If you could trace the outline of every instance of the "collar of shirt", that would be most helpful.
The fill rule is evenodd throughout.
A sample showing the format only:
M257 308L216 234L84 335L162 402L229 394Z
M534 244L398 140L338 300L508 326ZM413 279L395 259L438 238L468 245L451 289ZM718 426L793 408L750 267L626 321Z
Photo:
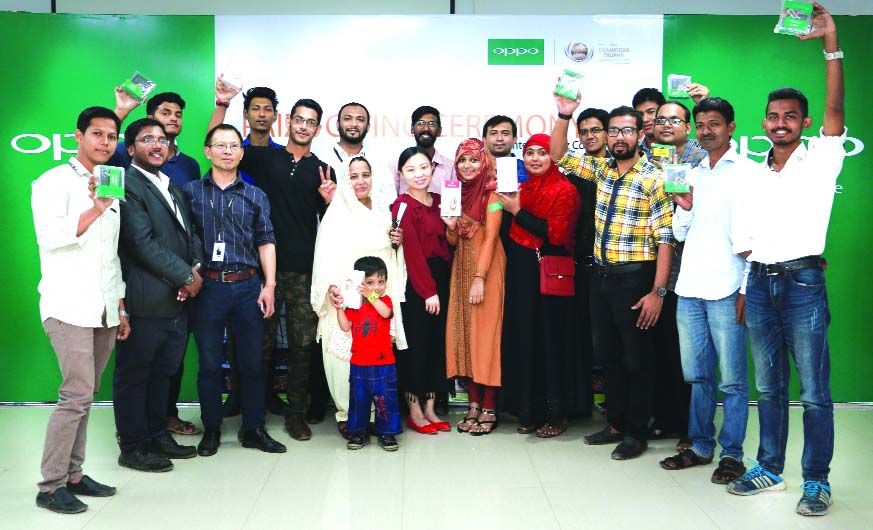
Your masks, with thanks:
M782 169L782 172L790 166L805 160L807 152L807 146L801 141L797 148L792 152ZM762 163L773 173L781 173L781 171L777 171L772 168L773 152L774 152L772 148L768 151L767 155Z
M71 157L68 162L69 164L78 176L89 179L93 174L87 170L76 157Z
M226 187L222 188L213 180L212 175L212 171L210 168L204 176L203 180L221 190L229 190L233 188L238 187L243 185L243 181L240 177L240 173L241 172L237 171L236 176L233 182Z
M732 149L728 149L716 163L715 167L711 167L710 157L708 151L704 158L700 161L699 167L704 170L711 171L718 169L723 165L728 163L735 164L740 157L738 153Z
M363 145L361 150L355 154L351 154L347 152L341 147L339 142L333 146L333 151L339 162L344 163L352 158L361 156L362 157L367 157L367 146Z
M150 181L161 189L165 190L169 190L169 184L170 180L164 173L160 171L156 174L150 172L131 162L131 166L137 169L145 175Z

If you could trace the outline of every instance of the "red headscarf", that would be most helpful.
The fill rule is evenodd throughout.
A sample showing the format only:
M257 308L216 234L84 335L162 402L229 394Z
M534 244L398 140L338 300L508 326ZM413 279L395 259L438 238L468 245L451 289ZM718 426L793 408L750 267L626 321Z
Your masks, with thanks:
M490 192L496 190L496 171L494 159L481 140L474 138L470 138L460 143L455 156L455 168L457 172L458 161L462 155L475 156L480 160L480 167L474 179L468 181L459 177L462 188L462 211L465 216L477 223L483 223L487 209L488 196ZM471 237L475 231L470 224L462 222L459 228L461 236Z
M520 204L522 208L536 217L548 220L548 242L554 245L564 246L568 251L572 252L574 242L573 235L579 203L578 195L574 187L560 172L554 163L549 159L549 166L544 174L539 176L531 176L524 182L519 185ZM514 220L510 230L510 237L521 245L532 249L542 247L543 241L518 225ZM550 153L550 136L545 134L534 134L526 143L524 147L525 152L531 146L541 147Z

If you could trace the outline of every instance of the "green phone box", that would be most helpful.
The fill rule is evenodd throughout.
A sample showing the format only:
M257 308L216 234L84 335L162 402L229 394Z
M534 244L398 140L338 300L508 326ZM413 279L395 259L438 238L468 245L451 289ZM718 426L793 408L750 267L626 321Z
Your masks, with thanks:
M798 0L784 0L783 2L779 20L774 28L774 33L792 35L806 35L810 33L812 28L813 5L807 2Z
M664 190L668 193L687 193L691 191L688 179L692 169L690 164L665 164L663 168L664 184Z
M109 198L124 201L125 199L124 187L125 179L125 170L121 167L102 165L95 165L93 173L97 180L97 185L95 191L96 198Z

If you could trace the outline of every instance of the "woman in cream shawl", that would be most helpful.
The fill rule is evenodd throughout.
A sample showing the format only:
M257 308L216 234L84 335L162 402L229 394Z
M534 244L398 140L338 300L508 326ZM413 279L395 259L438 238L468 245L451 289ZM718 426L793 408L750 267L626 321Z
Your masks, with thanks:
M351 356L351 334L340 329L329 297L339 292L337 287L351 273L355 260L364 256L377 256L385 262L388 270L387 293L395 304L391 325L391 336L398 349L407 349L399 303L405 301L406 270L401 247L402 233L399 229L391 231L392 220L390 211L383 205L371 203L370 194L372 183L371 166L362 156L350 160L348 172L339 172L337 193L321 222L316 241L310 303L319 317L316 339L322 346L324 367L330 392L337 409L336 418L340 433L346 436L345 427L348 415L349 393L349 360ZM392 246L392 242L399 244L396 251Z

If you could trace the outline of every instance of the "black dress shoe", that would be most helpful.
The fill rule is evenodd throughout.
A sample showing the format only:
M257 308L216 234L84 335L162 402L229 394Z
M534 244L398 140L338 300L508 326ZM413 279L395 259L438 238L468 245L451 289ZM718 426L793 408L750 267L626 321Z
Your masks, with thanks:
M108 497L116 494L116 488L98 483L86 475L83 475L80 481L76 483L70 482L68 481L66 486L69 492L75 495L91 496L98 497Z
M299 441L307 441L311 439L312 433L310 429L306 423L302 414L296 413L298 414L289 414L285 419L285 428L293 439Z
M255 448L267 453L286 453L287 447L271 438L263 426L251 430L240 430L238 434L238 438L244 448Z
M36 498L36 503L38 507L44 508L58 513L69 514L81 513L87 510L87 505L78 499L64 487L60 487L52 493L43 492L39 492Z
M305 415L305 421L310 424L316 424L320 423L324 420L326 413L326 408L324 403L317 404L311 403Z
M185 446L178 444L168 432L166 432L151 441L149 448L152 452L166 458L175 459L186 459L195 457L197 453L195 446Z
M118 459L118 464L123 467L146 472L165 472L173 469L173 463L168 459L162 456L148 451L141 447L139 447L131 451L121 453Z
M216 454L220 444L221 432L217 429L206 428L202 438L197 447L197 454L203 457L208 457Z
M611 457L616 460L626 460L638 457L647 449L647 442L638 440L627 435L620 444L613 450Z
M275 392L270 392L265 397L265 408L271 413L275 415L284 416L287 411L287 405Z

